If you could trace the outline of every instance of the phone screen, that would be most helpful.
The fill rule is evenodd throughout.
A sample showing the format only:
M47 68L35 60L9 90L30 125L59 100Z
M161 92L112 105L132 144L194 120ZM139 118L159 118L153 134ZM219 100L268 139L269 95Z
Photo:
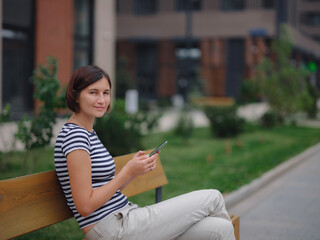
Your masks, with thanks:
M149 154L149 158L150 157L153 155L163 147L167 144L167 141L165 141L155 149Z

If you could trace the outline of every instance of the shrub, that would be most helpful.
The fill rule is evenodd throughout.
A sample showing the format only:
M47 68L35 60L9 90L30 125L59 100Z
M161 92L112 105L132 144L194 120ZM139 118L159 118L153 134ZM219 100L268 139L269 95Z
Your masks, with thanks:
M276 56L276 61L266 57L259 62L256 67L256 74L250 79L258 86L263 98L268 104L273 111L284 118L300 110L301 102L305 96L307 78L309 74L308 70L301 67L294 66L291 62L292 48L292 43L288 33L288 29L282 25L280 37L274 40L272 46L272 50Z
M30 80L31 80L35 87L34 94L34 99L39 100L42 104L38 113L31 119L25 115L18 124L18 130L15 136L18 139L23 143L27 151L25 155L24 166L24 170L27 165L28 152L32 149L45 147L49 145L53 136L53 126L56 124L57 110L65 107L64 92L60 90L60 82L57 78L57 59L48 57L47 60L46 66L40 65L34 70L33 75ZM37 159L35 157L33 166L34 167ZM31 168L28 172L32 172Z
M158 121L160 115L147 112L140 113L132 115L125 113L124 100L116 100L112 109L112 112L104 117L100 118L96 120L94 128L101 141L108 150L113 156L117 156L126 154L143 149L142 142L143 135L143 131L150 131L157 125Z
M261 91L256 83L250 79L245 79L242 83L240 91L240 101L243 103L252 103L261 101Z
M187 140L192 136L194 129L194 125L192 117L188 116L188 112L184 111L182 111L177 122L177 124L174 130L174 134L183 138L186 140Z
M96 120L94 128L101 141L108 150L111 155L115 156L127 154L142 148L142 143L141 145L142 135L139 129L135 123L129 117L124 110L123 101L115 101L112 112L104 117L100 118Z
M11 109L11 105L7 103L0 113L0 126L1 134L0 139L3 145L5 152L8 145L8 144L2 131L4 127L3 124L10 121ZM0 149L0 170L6 169L7 167L7 159L3 157L3 153Z
M212 133L214 135L218 137L234 137L236 136L243 130L244 120L240 118L236 115L236 111L237 107L235 106L206 106L204 109L205 113L209 120Z
M317 104L318 94L316 89L312 84L308 82L307 84L307 88L302 97L301 106L302 110L306 112L308 117L309 118L313 119L316 118L317 112Z
M275 125L283 124L283 118L279 115L276 113L272 111L267 111L269 112L264 113L260 119L260 125L267 128L271 128L277 126Z

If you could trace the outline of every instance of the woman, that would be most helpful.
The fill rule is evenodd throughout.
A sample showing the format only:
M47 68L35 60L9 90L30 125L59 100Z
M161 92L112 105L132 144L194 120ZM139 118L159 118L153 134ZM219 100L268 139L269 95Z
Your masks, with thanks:
M204 190L192 192L154 205L141 208L129 202L121 192L127 184L138 176L147 173L156 167L156 159L159 152L150 157L143 151L137 152L134 156L118 174L114 176L115 165L112 157L99 140L93 128L95 117L102 117L110 108L111 82L109 77L101 68L94 66L85 66L75 71L68 85L66 96L67 106L73 113L58 135L55 147L55 165L58 177L67 200L68 205L72 211L87 240L110 239L166 240L171 239L234 239L233 227L225 207L222 195L217 190Z

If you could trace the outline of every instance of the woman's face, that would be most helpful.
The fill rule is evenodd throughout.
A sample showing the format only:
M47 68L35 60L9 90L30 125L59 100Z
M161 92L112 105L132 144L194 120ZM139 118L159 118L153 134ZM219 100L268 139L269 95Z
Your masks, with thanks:
M80 113L86 115L86 117L94 117L92 118L98 117L102 117L105 113L110 103L111 90L110 87L108 80L104 77L102 78L81 91L78 99L78 103L80 107Z

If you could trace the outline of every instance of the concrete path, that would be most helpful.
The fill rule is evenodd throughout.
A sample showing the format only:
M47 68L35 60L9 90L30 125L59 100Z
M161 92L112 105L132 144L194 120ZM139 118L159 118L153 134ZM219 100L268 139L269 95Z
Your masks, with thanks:
M228 209L229 213L240 215L240 240L320 240L320 144L309 150L309 154L300 154L301 158L289 160L287 164L292 163L290 168L272 181L265 185L248 197L237 203Z

